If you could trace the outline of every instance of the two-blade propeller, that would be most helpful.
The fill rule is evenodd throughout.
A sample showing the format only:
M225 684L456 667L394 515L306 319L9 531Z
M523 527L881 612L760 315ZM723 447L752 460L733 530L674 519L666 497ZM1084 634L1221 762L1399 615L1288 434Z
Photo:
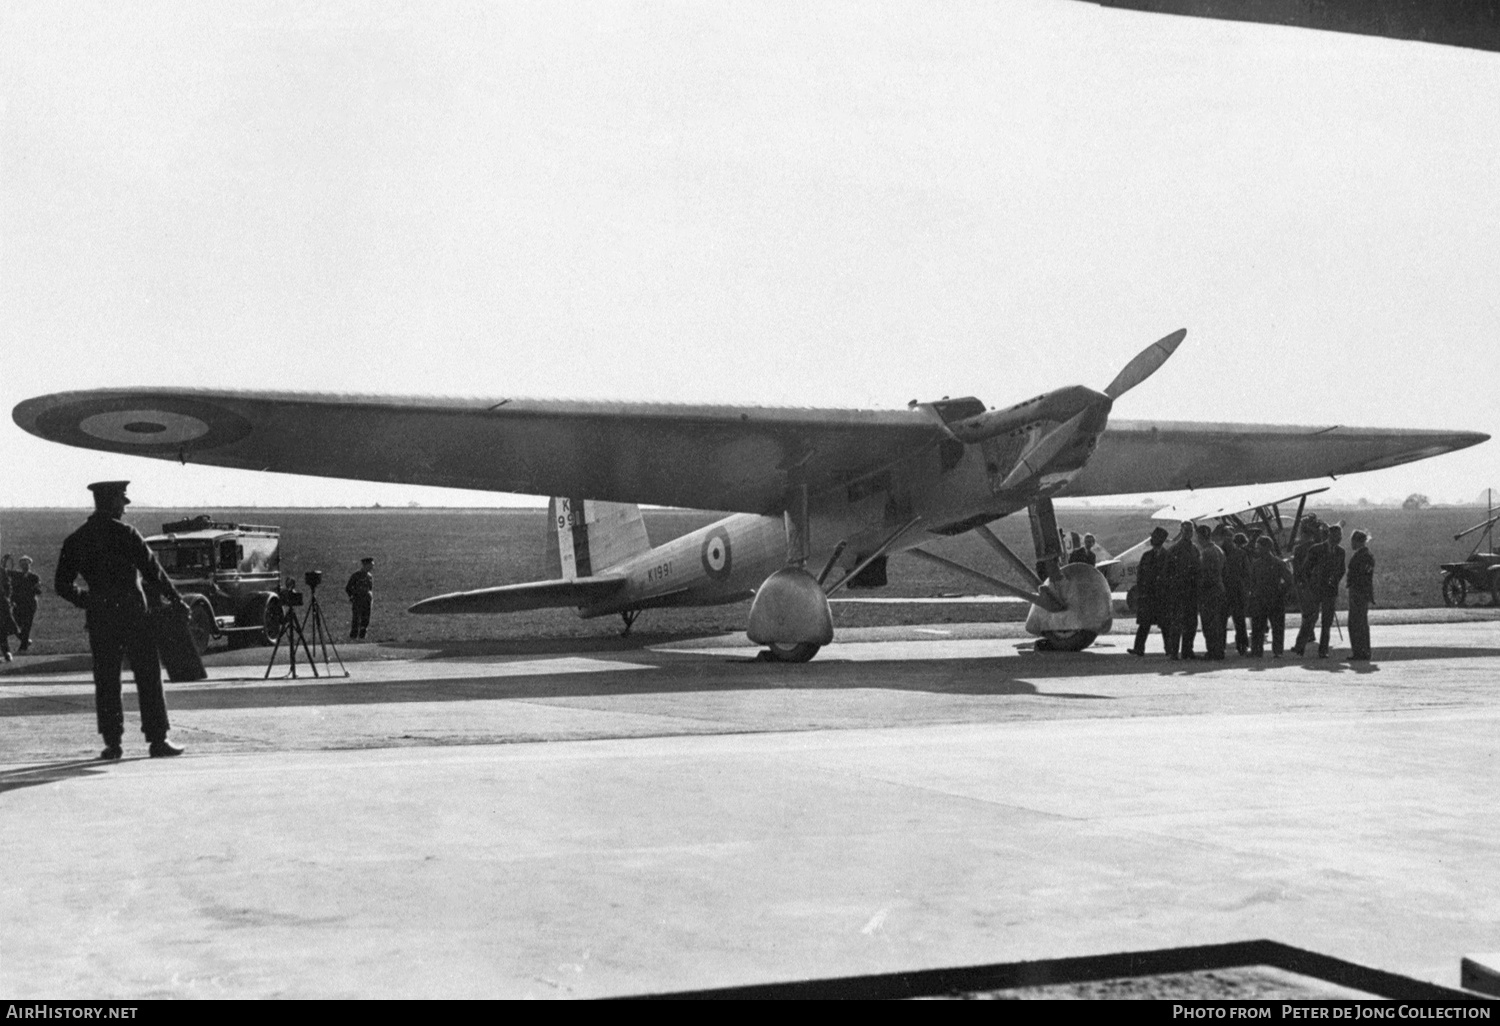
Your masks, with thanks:
M1103 392L1105 399L1080 411L1044 435L1024 453L1002 483L1004 489L1016 488L1041 473L1054 458L1073 443L1085 422L1093 418L1101 405L1106 414L1113 401L1148 378L1165 363L1185 338L1186 329L1179 329L1149 346L1134 357L1116 376Z
M1154 343L1135 356L1103 391L1112 401L1147 379L1166 362L1185 338L1186 329L1180 329Z

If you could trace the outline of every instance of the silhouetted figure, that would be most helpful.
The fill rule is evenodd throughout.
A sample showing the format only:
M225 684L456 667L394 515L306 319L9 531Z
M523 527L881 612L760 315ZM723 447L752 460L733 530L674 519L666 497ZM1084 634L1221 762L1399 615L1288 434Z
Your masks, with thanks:
M128 656L136 686L142 726L152 757L176 756L184 750L167 740L169 725L162 687L160 662L147 620L147 594L182 607L183 599L138 531L121 521L128 500L125 480L89 484L97 508L87 521L64 541L53 581L58 596L86 611L86 625L92 655L98 729L106 744L100 759L122 758L123 714L121 699L122 657ZM75 586L79 575L89 585L86 591Z
M1189 521L1184 521L1178 538L1168 551L1172 596L1172 603L1178 642L1174 658L1197 659L1193 646L1198 618L1197 592L1198 570L1198 556L1194 542L1194 525Z
M1208 524L1197 525L1195 542L1198 552L1197 604L1207 659L1219 661L1225 659L1225 638L1226 632L1225 613L1224 552L1214 543Z
M1135 589L1137 629L1134 646L1130 651L1137 656L1144 656L1146 644L1153 626L1162 630L1165 654L1176 659L1175 612L1172 601L1172 587L1167 554L1163 546L1169 535L1166 529L1158 526L1151 533L1150 546L1142 555L1138 565Z
M1364 530L1355 530L1351 536L1352 554L1348 560L1347 583L1349 605L1348 614L1348 624L1351 649L1350 661L1370 661L1371 655L1368 614L1369 606L1374 604L1373 576L1375 563L1373 555L1367 547L1368 535Z
M1248 574L1251 557L1247 536L1243 533L1235 532L1228 545L1220 543L1225 555L1224 578L1226 597L1226 614L1234 629L1236 650L1241 656L1249 651L1249 643L1246 620L1249 606L1249 585Z
M1289 568L1275 553L1271 538L1263 535L1256 540L1255 554L1250 560L1248 570L1249 613L1251 624L1251 642L1250 655L1254 658L1263 658L1264 644L1269 629L1273 657L1279 658L1283 652L1285 627L1285 607L1287 594L1291 584Z
M349 636L351 640L364 639L370 623L373 601L373 576L374 558L366 557L361 560L361 568L351 575L346 586L346 592L351 604L351 624Z

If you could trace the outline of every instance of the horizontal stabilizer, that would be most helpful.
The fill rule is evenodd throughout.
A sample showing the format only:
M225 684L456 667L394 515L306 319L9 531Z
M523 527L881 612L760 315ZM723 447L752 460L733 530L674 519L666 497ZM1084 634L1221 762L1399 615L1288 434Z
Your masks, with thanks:
M612 596L626 585L626 577L600 576L509 585L441 595L422 600L410 607L408 611L415 614L503 614L545 608L582 607Z

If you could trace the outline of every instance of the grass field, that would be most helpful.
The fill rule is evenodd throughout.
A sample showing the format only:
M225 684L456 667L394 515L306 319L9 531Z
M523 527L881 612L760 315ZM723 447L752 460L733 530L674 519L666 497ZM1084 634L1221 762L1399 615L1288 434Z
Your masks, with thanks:
M607 636L620 627L617 617L582 620L571 610L548 610L504 616L412 616L404 610L415 601L434 594L558 576L555 568L543 566L545 510L303 509L215 510L218 519L280 525L283 533L283 572L300 580L307 569L320 569L328 576L321 592L324 611L337 637L346 633L348 609L342 585L364 555L376 558L376 601L371 636L374 640L426 644L464 641ZM1454 542L1451 535L1483 519L1484 508L1443 507L1421 511L1317 508L1319 516L1369 531L1377 564L1377 599L1387 609L1441 606L1438 564L1464 558L1473 541ZM0 510L0 545L6 553L32 555L46 588L34 633L34 650L42 654L86 650L82 614L51 594L51 578L63 538L86 518L82 510ZM647 611L636 626L637 633L673 635L743 631L749 604L713 608ZM1060 509L1059 521L1070 530L1092 531L1107 549L1118 552L1142 539L1153 525L1143 509ZM974 593L970 580L912 558L890 560L888 588L860 594L887 597L921 597ZM971 620L993 614L981 607L840 605L835 606L836 623L843 626ZM650 540L658 544L714 520L715 514L675 511L646 511ZM947 555L1006 576L993 555L976 539L967 535L936 546ZM159 532L161 523L199 510L130 510L125 519L144 534ZM1031 551L1027 518L1015 515L1000 524L999 535L1022 555Z

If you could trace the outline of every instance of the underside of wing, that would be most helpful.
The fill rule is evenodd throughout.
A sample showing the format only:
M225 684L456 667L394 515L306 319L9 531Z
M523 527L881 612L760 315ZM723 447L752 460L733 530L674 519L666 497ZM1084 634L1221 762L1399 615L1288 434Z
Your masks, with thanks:
M1342 475L1397 466L1475 445L1490 437L1482 433L1434 430L1129 421L1111 421L1089 463L1061 494L1067 496L1095 496L1270 483Z
M547 608L581 607L606 599L621 590L627 584L624 577L599 576L583 578L526 583L445 594L425 599L411 606L408 611L417 614L500 614Z
M15 407L14 419L24 430L48 440L91 449L251 470L552 496L571 495L613 501L760 513L782 510L793 471L815 491L872 473L945 437L939 422L925 410L886 411L492 399L450 399L141 388L60 393L27 400Z

